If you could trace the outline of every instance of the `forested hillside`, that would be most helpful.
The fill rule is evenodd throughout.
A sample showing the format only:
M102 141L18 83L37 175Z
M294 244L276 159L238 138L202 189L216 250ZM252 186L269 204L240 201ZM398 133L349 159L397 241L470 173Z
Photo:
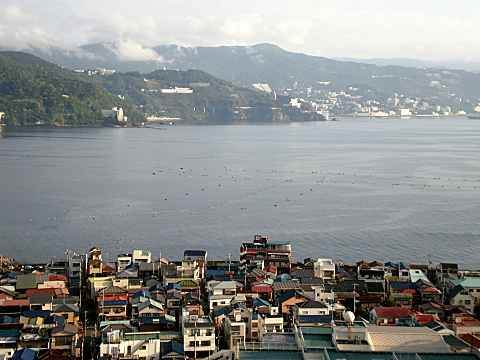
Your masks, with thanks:
M133 125L144 121L144 115L119 98L110 94L104 89L93 84L80 80L73 71L62 68L25 53L11 52L0 52L0 111L5 113L1 122L14 125L24 125L38 123L54 125L125 125L112 117L106 118L102 115L101 110L116 107L122 107L128 120L126 124Z

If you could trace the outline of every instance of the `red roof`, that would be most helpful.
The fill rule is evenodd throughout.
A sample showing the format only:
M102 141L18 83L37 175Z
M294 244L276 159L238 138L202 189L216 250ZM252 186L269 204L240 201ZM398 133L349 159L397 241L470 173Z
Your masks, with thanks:
M273 292L273 288L271 286L265 285L255 285L257 286L252 286L252 292L261 293L267 292L268 293Z
M376 260L372 262L368 265L371 267L379 266L383 266L383 264L378 261L377 262Z
M24 299L22 300L4 300L3 305L4 306L29 306L30 304L29 299Z
M416 290L412 289L406 289L400 292L403 293L409 293L413 295L411 296L419 296L418 292Z
M26 293L28 298L30 295L35 294L49 294L47 293L55 294L55 289L53 288L47 288L43 289L27 289Z
M269 266L265 266L263 270L267 271L268 272L277 273L277 266L271 265L267 265Z
M423 325L433 320L435 320L435 317L432 315L426 314L428 315L420 314L415 315L415 316L421 325Z
M428 265L419 265L411 264L410 267L410 269L417 269L424 270L428 270Z
M67 282L67 280L66 276L58 275L49 275L49 281L63 281Z
M437 294L442 293L439 290L433 287L427 287L423 289L421 289L422 294L423 293L430 293Z
M403 318L410 317L411 313L409 309L404 307L378 307L373 310L376 312L378 318Z
M367 267L367 268L371 266L366 262L362 260L362 261L357 262L356 265L362 267Z
M117 295L113 296L104 296L106 297L101 296L97 297L97 302L106 301L123 300L128 300L128 295Z

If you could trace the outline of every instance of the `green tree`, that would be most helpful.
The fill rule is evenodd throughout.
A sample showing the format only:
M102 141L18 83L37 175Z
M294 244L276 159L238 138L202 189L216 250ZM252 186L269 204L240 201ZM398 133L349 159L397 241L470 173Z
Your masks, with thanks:
M356 316L358 316L368 320L369 316L369 313L367 309L363 306L362 306L358 308L356 312Z
M387 298L383 300L380 305L383 307L396 307L398 306L396 302L395 301L388 298Z

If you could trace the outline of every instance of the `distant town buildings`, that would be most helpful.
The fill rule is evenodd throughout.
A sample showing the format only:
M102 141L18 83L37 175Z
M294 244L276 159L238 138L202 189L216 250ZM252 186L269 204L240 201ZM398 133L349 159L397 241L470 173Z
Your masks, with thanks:
M460 270L457 263L441 263L437 266L396 262L360 261L354 264L335 263L329 258L308 258L301 262L291 262L291 241L269 239L256 234L253 241L240 245L239 261L208 260L206 250L186 249L181 260L155 259L150 251L136 249L130 254L119 254L114 262L108 262L101 249L95 246L82 255L67 253L66 259L49 261L45 264L21 264L2 257L0 277L0 358L41 360L58 358L147 359L245 359L285 358L294 359L410 359L426 360L443 359L480 360L480 322L477 317L480 303L480 271Z

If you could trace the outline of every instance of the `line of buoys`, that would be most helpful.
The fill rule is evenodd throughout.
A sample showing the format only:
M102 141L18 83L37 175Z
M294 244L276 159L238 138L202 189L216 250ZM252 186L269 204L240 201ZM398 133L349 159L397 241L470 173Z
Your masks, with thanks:
M155 211L149 212L129 213L121 214L99 215L83 216L73 217L43 218L31 219L27 221L44 221L65 220L76 220L87 219L104 218L111 217L132 216L147 215L151 215L155 216L155 214L173 213L182 212L188 212L193 210L191 209L182 209L180 210L173 210Z

